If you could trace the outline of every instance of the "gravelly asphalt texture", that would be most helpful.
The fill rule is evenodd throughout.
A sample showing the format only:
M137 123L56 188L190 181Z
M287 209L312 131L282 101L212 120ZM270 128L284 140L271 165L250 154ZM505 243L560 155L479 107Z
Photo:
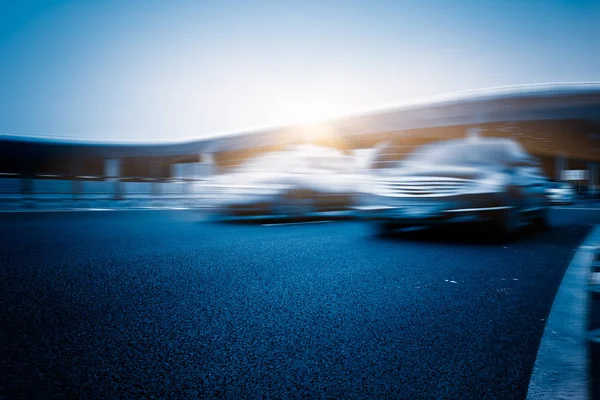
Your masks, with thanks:
M455 230L417 232L382 238L375 235L367 224L349 221L324 224L271 226L207 223L194 211L3 214L0 229L0 363L0 398L266 398L504 398L524 398L545 322L565 268L589 229L589 214L554 210L552 230L528 235L513 243L499 244L482 240L479 235Z

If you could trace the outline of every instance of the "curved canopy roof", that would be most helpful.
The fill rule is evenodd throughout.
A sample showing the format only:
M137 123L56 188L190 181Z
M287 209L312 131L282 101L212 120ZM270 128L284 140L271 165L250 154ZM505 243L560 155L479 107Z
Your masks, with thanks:
M390 105L385 107L336 118L316 124L311 124L264 128L249 131L226 133L203 138L164 142L148 142L132 141L112 142L10 135L0 135L0 142L29 147L39 147L45 151L52 151L56 149L80 150L86 153L107 157L171 156L239 150L262 146L282 145L301 142L308 137L318 139L319 131L327 131L342 139L354 136L366 135L387 131L394 131L446 126L473 125L494 122L532 121L539 120L580 119L600 122L600 83L566 83L516 86L468 91L420 99L407 103ZM6 149L13 146L1 146Z

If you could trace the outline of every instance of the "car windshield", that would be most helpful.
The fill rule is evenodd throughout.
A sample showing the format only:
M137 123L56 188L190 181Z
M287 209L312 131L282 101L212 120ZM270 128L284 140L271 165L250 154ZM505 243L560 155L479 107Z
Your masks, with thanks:
M287 154L279 152L256 157L249 160L242 164L238 169L240 172L261 171L290 171L301 167L305 164L305 160L297 157L291 157Z
M495 143L455 143L449 144L443 143L441 144L429 145L418 149L406 158L406 163L415 163L437 165L476 165L504 163L514 158L510 148L507 144Z
M552 181L548 183L550 188L561 189L570 189L570 185L569 184L565 182L556 181Z
M343 172L349 169L350 164L350 160L342 156L338 155L332 155L328 156L322 155L313 156L307 155L306 159L307 163L311 168L319 170L326 170L330 171Z
M342 172L347 171L350 167L350 160L337 152L320 152L316 154L306 151L285 151L281 152L277 152L253 158L241 165L238 169L241 172L261 171L282 172L296 172L310 170L322 170L336 172Z

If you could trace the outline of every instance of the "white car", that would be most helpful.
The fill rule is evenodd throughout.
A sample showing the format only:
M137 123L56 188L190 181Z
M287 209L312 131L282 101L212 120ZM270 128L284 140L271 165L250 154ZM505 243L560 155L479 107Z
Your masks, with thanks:
M403 160L385 161L368 173L367 185L363 185L360 204L357 208L363 217L374 222L380 231L384 232L407 225L430 225L450 223L484 222L493 225L493 230L505 236L511 236L522 226L532 221L542 226L547 223L548 201L544 191L548 180L543 174L536 159L525 152L518 143L510 139L492 138L474 139L445 141L422 147ZM383 148L380 154L389 155L394 150Z
M352 207L356 190L353 159L336 149L311 145L299 145L280 151L268 153L252 158L230 172L215 176L204 185L210 199L209 204L217 214L229 216L258 215L289 217L297 217L306 216L316 212L345 210Z
M575 191L568 183L563 182L559 182L553 181L548 184L546 191L550 203L555 204L572 204L576 198Z

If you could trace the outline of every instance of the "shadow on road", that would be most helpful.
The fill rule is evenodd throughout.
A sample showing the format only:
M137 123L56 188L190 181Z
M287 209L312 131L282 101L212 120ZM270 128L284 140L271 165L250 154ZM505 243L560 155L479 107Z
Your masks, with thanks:
M554 243L565 235L565 228L578 230L583 229L589 229L589 226L581 225L574 225L570 227L562 227L551 226L541 230L532 226L525 227L517 234L513 237L507 238L492 231L484 226L468 226L456 225L458 226L426 227L418 227L401 229L384 234L373 232L373 236L374 240L396 241L412 241L462 245L466 244L473 245L500 245L523 241L532 242L539 242Z
M250 225L294 223L304 223L324 221L344 221L353 219L353 215L337 214L331 214L329 215L325 214L323 215L299 216L290 217L288 216L211 216L208 220L214 223L218 223L236 225Z

